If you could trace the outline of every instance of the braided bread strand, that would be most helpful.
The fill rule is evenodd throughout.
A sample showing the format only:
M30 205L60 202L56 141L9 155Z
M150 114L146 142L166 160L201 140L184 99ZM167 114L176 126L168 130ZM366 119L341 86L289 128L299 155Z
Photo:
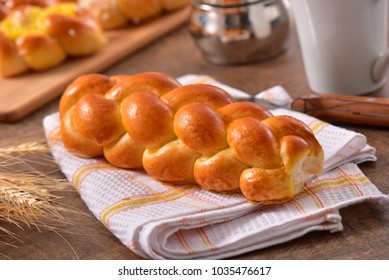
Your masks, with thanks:
M322 148L309 127L300 121L290 116L273 116L267 109L253 103L245 102L237 102L223 89L211 85L195 84L182 86L177 80L165 74L153 72L147 72L131 76L117 76L109 77L98 74L92 74L79 77L65 90L60 103L61 133L64 145L70 152L83 157L97 157L104 156L114 166L131 169L144 169L147 173L161 181L177 183L196 183L206 190L218 192L234 192L241 191L250 202L276 203L290 199L300 191L306 180L323 169L324 154Z

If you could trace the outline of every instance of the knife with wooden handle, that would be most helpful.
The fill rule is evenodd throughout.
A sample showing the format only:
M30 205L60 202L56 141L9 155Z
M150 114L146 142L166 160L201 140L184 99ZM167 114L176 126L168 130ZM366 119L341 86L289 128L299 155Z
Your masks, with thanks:
M379 98L367 96L353 96L329 94L324 94L320 95L314 94L299 97L290 102L282 104L277 104L264 99L254 98L247 98L246 101L251 101L263 106L270 108L287 108L305 113L323 120L335 122L360 124L385 127L389 127L389 98ZM244 99L239 99L240 101L244 101Z

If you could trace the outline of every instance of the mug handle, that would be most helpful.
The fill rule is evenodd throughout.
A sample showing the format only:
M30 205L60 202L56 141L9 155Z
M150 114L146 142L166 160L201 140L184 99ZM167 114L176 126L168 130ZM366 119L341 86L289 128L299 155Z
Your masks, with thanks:
M372 80L377 83L381 81L383 81L382 80L388 71L389 65L389 50L388 48L385 52L380 55L374 63L372 69Z

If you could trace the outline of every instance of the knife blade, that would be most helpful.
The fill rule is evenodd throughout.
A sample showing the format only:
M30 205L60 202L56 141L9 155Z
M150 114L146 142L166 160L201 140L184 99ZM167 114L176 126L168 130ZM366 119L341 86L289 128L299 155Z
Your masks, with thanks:
M380 98L368 96L354 96L330 94L309 94L297 98L289 102L279 103L275 103L264 99L252 97L244 98L238 98L237 101L248 101L253 102L270 109L281 108L286 108L305 113L323 120L333 122L359 124L385 127L389 127L389 98Z

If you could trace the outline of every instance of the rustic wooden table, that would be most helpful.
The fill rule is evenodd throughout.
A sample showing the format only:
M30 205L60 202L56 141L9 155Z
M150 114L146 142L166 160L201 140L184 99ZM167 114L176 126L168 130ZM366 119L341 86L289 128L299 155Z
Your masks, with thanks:
M116 64L103 72L108 75L121 74L133 74L146 71L160 71L176 76L192 73L211 75L222 82L252 94L276 85L282 85L294 98L309 92L295 29L292 25L287 51L275 58L264 62L245 65L224 67L212 65L203 59L194 44L185 26L171 33L153 44ZM234 257L234 259L389 259L389 207L373 202L366 202L345 208L340 210L343 220L344 230L338 233L320 232L313 232L289 242ZM76 225L66 228L66 232L59 234L46 230L39 231L34 228L19 229L11 227L23 242L16 247L0 246L0 258L25 259L140 259L140 257L131 252L102 225L92 219L90 213L76 192L65 192L60 201L65 204L79 209L87 215L83 216L76 215L72 218ZM384 193L389 193L388 175L389 171L389 131L374 127L346 125L346 128L362 133L367 137L368 143L376 148L378 161L360 164L360 167L370 180ZM56 100L19 122L10 124L0 122L0 139L12 138L16 142L24 140L26 134L43 138L42 117L58 110L58 100ZM389 97L389 82L373 96ZM88 229L80 231L80 225L87 225ZM8 224L0 223L0 225L9 228ZM34 159L39 162L39 155ZM63 176L58 171L56 176ZM52 166L52 171L57 167Z

